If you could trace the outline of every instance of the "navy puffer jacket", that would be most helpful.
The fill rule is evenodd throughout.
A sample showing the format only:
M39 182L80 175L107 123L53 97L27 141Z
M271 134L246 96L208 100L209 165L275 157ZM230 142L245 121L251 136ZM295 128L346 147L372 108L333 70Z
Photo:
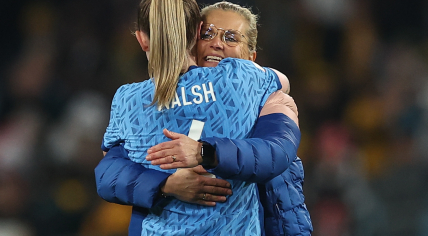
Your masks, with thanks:
M220 138L206 138L202 140L208 142L216 148L217 156L219 162L218 166L209 171L225 179L237 179L258 183L261 204L264 210L264 231L266 236L285 235L310 235L313 230L309 213L304 203L304 198L302 186L304 176L302 163L296 154L300 139L300 132L296 124L289 118L282 114L272 114L259 117L252 138L243 140L236 140ZM140 225L145 213L145 209L152 207L162 201L158 197L159 187L163 185L170 174L159 171L145 168L139 164L127 159L127 153L122 146L111 148L95 169L97 192L106 201L134 206L129 230L130 235Z

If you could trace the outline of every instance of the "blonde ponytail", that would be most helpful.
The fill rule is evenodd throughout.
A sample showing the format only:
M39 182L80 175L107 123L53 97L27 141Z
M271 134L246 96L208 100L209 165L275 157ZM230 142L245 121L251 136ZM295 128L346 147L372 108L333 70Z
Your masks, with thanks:
M138 29L149 35L150 42L149 61L148 65L149 75L154 80L155 86L155 91L153 101L151 105L157 103L158 108L168 108L171 103L175 98L176 90L180 74L188 65L188 54L195 44L197 31L201 19L200 10L195 0L142 0L138 14Z
M168 107L175 97L176 89L182 68L187 64L187 57L186 26L182 0L152 0L149 17L150 25L150 33L149 73L150 77L154 78L155 88L154 100L153 103L157 102L159 108Z

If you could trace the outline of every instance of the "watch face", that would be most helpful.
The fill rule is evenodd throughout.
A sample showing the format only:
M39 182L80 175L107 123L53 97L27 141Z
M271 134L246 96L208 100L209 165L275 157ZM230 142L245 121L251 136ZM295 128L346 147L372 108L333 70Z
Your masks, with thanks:
M214 148L208 143L203 142L202 146L201 155L204 156L209 156L214 155Z
M204 149L205 144L203 143L202 142L201 151L201 156L203 159L204 155L205 151L204 153L205 147Z
M210 145L205 142L202 142L201 153L202 158L207 155L207 150L208 152L207 145Z
M201 165L206 169L210 169L214 167L215 159L215 149L211 144L204 142L202 142L201 153L202 161Z

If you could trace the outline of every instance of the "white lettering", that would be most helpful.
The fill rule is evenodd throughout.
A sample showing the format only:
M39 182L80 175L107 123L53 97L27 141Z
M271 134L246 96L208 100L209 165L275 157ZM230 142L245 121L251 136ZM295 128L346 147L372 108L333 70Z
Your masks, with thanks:
M207 102L208 104L209 100L208 95L211 94L212 100L215 101L216 101L216 99L214 91L212 84L212 82L210 82L208 83L209 89L208 91L205 84L202 84L203 89L205 97L205 102Z
M207 84L202 84L202 88L200 85L194 85L191 89L191 94L195 96L191 101L187 101L187 99L185 87L181 87L180 89L182 100L182 102L177 92L175 95L175 99L171 104L171 108L175 108L175 106L186 106L194 104L200 104L205 100L206 103L210 102L210 98L211 96L211 101L216 101L216 99L215 92L211 81ZM169 109L168 107L167 105L167 109Z
M201 104L203 100L203 97L201 93L198 92L196 92L201 90L201 87L198 85L194 85L196 86L193 86L191 90L193 95L197 96L200 99L194 98L193 101L196 105L197 104Z
M177 93L175 95L175 99L171 105L171 108L174 108L175 106L176 105L181 106L180 100Z
M191 102L187 102L186 98L186 94L185 89L184 87L181 87L181 93L183 101L183 106L191 105L192 104Z

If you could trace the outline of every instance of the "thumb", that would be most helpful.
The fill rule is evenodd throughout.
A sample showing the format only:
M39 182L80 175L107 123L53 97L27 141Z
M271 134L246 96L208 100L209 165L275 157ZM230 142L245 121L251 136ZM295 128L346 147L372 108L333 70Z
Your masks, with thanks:
M166 137L172 139L172 140L177 139L181 136L179 135L181 134L170 131L169 130L165 128L164 130L163 128L163 132Z
M209 173L201 166L203 165L199 165L197 166L192 168L194 172L198 173L199 174Z

